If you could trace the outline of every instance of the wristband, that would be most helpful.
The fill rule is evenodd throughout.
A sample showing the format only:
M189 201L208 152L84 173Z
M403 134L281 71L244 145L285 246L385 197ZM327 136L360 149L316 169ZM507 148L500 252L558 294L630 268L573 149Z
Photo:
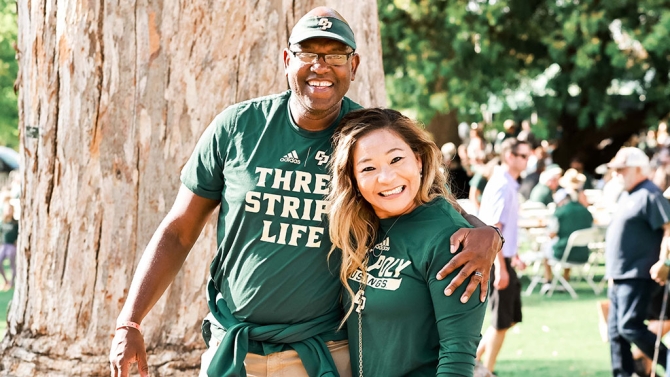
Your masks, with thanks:
M117 324L116 330L118 330L122 328L133 328L141 332L141 328L139 324L131 321L125 321L127 322L122 322Z
M491 225L489 226L494 229L498 234L501 240L501 246L500 250L502 250L503 247L505 242L505 238L503 236L501 231L498 227Z

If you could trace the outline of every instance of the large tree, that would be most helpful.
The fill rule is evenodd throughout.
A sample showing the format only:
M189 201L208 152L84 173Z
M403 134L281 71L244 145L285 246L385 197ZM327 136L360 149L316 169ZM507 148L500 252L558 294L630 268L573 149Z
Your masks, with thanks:
M563 164L577 152L587 154L592 165L608 159L631 134L645 127L654 126L670 112L669 70L670 66L670 4L669 0L617 1L585 0L528 0L492 1L484 0L424 1L379 0L387 88L392 106L414 109L425 122L438 113L456 112L461 120L481 121L483 111L491 111L495 102L499 103L503 115L527 115L535 108L539 113L541 125L552 133L560 127L561 144L554 157ZM611 138L609 146L600 149L601 140Z
M34 376L109 375L107 355L115 324L142 251L171 204L179 186L179 172L208 122L228 104L287 89L281 58L292 25L317 1L190 1L186 2L38 0L19 1L19 107L22 153L24 157L21 229L19 243L17 288L8 315L8 333L1 345L0 370L1 375ZM215 251L215 230L209 224L172 285L143 323L152 375L194 375L204 345L200 338L200 320L207 312L204 296L208 265ZM325 2L341 11L356 33L362 64L349 95L364 105L384 105L385 99L376 3L334 0Z

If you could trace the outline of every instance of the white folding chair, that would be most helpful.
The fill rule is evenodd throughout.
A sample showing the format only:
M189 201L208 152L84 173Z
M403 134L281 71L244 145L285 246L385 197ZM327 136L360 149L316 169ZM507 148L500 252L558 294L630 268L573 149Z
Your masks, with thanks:
M544 203L538 202L528 201L524 202L520 204L520 209L521 211L526 210L537 210L546 209L547 207Z
M524 294L527 296L531 295L535 287L543 281L544 277L544 270L543 266L544 260L544 255L542 251L538 251L531 254L522 260L527 264L528 275L531 277L531 281Z
M548 259L548 263L552 267L553 277L549 291L546 293L551 296L559 283L569 292L573 299L577 299L578 295L570 284L563 276L563 269L570 268L574 270L580 267L590 266L589 261L581 262L574 262L568 261L572 249L576 247L588 246L594 243L601 242L602 238L602 231L595 227L574 231L569 237L564 254L560 260L554 259ZM599 294L601 290L600 286L594 282L592 273L588 273L583 277L591 287L595 294Z

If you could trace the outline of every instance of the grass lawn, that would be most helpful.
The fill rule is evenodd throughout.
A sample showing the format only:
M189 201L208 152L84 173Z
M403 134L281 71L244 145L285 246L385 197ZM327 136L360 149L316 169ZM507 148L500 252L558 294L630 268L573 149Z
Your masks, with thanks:
M6 324L7 308L10 300L11 300L14 290L12 290L5 292L0 292L0 340L3 338L6 331Z
M604 377L611 375L610 368L609 345L601 340L598 325L597 301L606 299L606 292L596 296L585 282L572 283L580 298L573 300L568 293L555 292L552 297L540 296L538 286L531 296L523 296L523 321L508 332L495 368L499 376L504 377L540 376L547 377L582 376ZM523 277L524 289L528 283L528 279ZM487 316L483 327L488 327L489 321Z
M4 292L0 291L0 340L3 338L6 331L7 324L6 321L8 305L13 296L14 290ZM4 266L0 266L0 268L5 268L6 275L9 275L9 261L5 260ZM0 287L4 286L5 283L0 276ZM11 276L7 276L8 278Z

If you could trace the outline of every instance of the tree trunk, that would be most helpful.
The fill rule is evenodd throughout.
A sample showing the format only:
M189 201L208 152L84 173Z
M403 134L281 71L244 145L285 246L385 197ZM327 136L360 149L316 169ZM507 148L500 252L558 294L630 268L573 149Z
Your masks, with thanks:
M608 162L615 156L617 152L631 136L645 129L646 125L642 120L647 116L648 109L644 107L638 110L629 111L624 117L612 122L603 128L590 127L581 129L577 126L578 122L576 118L568 114L561 114L560 123L563 129L559 144L552 156L554 161L565 169L569 168L570 163L573 158L578 157L582 160L586 171L592 172L600 165Z
M33 376L110 375L107 355L114 330L115 320L124 302L136 265L150 237L170 207L180 184L179 174L200 135L215 115L228 105L254 97L279 92L287 88L281 56L293 24L319 1L191 1L187 2L28 0L18 2L19 32L19 104L23 167L23 183L18 262L17 288L8 315L8 332L0 349L0 375ZM205 281L215 248L215 228L209 223L174 282L143 323L152 376L194 376L204 344L200 336L200 323L206 312ZM348 95L363 105L385 105L385 95L376 1L333 0L325 2L341 11L356 33L362 65Z
M448 113L436 113L429 123L426 127L426 130L432 134L435 142L440 149L444 143L451 142L458 146L462 143L458 133L458 126L457 111L452 111Z

